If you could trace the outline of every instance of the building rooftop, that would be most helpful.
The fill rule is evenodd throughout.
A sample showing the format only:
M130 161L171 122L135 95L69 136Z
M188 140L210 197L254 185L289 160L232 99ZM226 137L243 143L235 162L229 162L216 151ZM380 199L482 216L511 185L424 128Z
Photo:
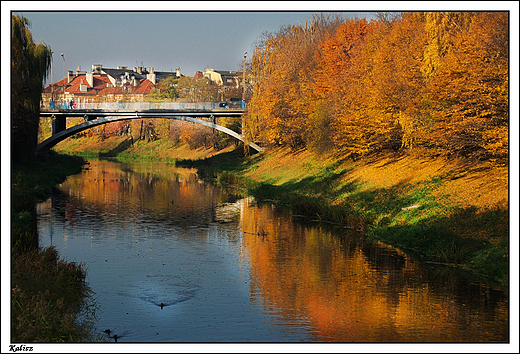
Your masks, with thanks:
M94 75L92 79L94 85L90 86L85 73L81 75L77 75L73 77L71 82L68 84L68 77L54 83L54 92L62 94L64 85L66 86L65 92L69 94L89 96L97 95L118 94L122 93L122 87L114 87L110 79L107 75ZM148 94L156 86L150 81L145 78L143 79L136 80L138 84L137 86L128 85L128 93L139 94ZM44 88L43 93L48 94L52 93L51 85Z

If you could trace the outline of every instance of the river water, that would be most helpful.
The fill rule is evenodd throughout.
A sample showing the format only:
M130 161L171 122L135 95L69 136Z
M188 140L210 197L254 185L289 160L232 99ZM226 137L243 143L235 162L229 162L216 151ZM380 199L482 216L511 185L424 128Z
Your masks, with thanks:
M55 246L64 259L84 264L87 269L87 280L98 304L96 330L103 340L123 342L451 342L508 342L508 296L505 291L477 281L454 269L427 266L389 246L364 240L361 234L347 230L332 230L291 220L291 215L270 205L257 205L253 200L240 197L197 180L196 171L156 162L123 163L93 160L82 173L70 177L56 188L51 198L38 206L40 247Z

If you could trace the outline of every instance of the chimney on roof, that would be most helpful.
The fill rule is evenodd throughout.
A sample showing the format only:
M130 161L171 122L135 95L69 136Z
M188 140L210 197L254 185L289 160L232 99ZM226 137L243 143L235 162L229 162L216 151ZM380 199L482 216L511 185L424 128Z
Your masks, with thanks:
M86 80L89 86L93 88L94 84L93 86L93 74L92 72L90 73L86 73Z
M152 72L153 73L148 73L146 78L150 81L155 85L156 85L156 74Z
M149 67L148 70L149 73L152 74L154 73L154 68L153 67Z
M68 74L67 81L68 79L67 83L69 83L73 80L74 76L73 71L69 70L68 69Z
M178 78L182 77L181 76L181 68L177 68L175 71L177 79Z

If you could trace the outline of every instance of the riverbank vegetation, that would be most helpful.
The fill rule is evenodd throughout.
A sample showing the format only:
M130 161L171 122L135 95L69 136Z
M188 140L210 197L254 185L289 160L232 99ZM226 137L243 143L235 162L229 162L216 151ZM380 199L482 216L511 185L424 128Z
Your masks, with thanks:
M84 162L82 158L58 154L51 152L47 155L35 156L38 135L39 119L39 106L44 78L50 66L51 50L45 43L35 44L29 29L30 23L26 18L12 15L11 70L11 246L11 342L59 342L70 341L75 342L92 340L91 321L94 315L90 291L85 281L85 269L80 265L60 260L54 248L40 249L38 240L36 210L36 203L44 201L51 196L51 189L68 175L79 172Z
M180 142L176 143L167 138L161 138L149 142L145 140L134 140L130 137L124 136L111 136L104 139L98 136L92 136L90 137L78 137L66 140L56 145L54 150L60 153L79 156L86 158L112 158L122 161L143 160L173 163L178 160L187 159L192 160L196 160L209 157L222 152L226 152L235 147L234 143L219 150L211 146L191 147L189 144Z
M93 340L92 331L92 321L95 316L90 289L85 282L86 270L82 265L60 259L55 248L40 249L37 230L36 204L49 198L53 187L65 180L66 176L80 172L85 160L79 157L57 154L51 151L49 155L37 157L30 163L12 165L11 176L11 296L11 342L80 342Z

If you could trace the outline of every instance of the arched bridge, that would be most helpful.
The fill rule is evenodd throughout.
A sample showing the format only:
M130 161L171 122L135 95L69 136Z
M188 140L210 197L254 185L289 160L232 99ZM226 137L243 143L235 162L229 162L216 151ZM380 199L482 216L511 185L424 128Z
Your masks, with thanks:
M225 108L219 107L218 103L150 103L146 102L126 103L116 102L118 103L83 103L75 108L61 105L56 109L41 108L40 117L52 117L52 136L40 143L37 147L37 152L46 151L61 141L75 134L98 125L124 120L150 118L163 118L187 121L203 125L223 132L247 144L257 151L263 151L261 147L252 142L246 142L242 135L226 127L216 124L216 117L233 117L240 116L244 113L244 109ZM84 119L84 123L66 129L66 117L80 117Z

